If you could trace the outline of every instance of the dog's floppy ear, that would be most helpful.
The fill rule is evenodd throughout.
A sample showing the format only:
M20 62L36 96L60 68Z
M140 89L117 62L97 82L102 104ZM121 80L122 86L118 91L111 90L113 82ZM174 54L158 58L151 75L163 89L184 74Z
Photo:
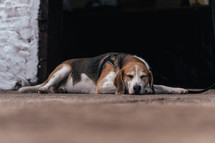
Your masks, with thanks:
M116 86L116 90L115 94L123 94L125 91L125 87L123 79L123 74L124 74L123 70L119 70L119 71L116 76L114 82L115 88Z
M152 91L152 93L155 93L154 86L153 81L154 83L153 76L153 75L151 71L149 69L149 81L150 87Z

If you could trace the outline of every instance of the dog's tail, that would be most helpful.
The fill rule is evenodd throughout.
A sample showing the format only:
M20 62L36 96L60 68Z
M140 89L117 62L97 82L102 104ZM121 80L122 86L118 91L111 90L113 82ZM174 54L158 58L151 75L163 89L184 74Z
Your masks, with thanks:
M202 90L198 91L188 90L188 94L197 94L205 92L209 90L210 89L214 88L215 87L215 83L212 84L212 85Z
M39 89L39 88L43 86L43 83L38 85L32 86L26 86L19 89L19 92L22 93L37 93Z

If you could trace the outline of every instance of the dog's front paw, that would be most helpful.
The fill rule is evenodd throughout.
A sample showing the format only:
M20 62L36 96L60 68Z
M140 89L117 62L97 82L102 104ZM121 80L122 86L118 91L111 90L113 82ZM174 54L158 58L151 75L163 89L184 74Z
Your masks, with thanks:
M43 94L47 94L48 92L48 88L44 87L40 87L42 88L39 88L38 93Z

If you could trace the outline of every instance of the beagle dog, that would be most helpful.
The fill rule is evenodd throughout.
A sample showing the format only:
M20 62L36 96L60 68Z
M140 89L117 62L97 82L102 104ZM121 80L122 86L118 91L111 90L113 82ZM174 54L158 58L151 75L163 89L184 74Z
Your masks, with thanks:
M20 88L18 92L28 92L51 93L66 93L64 92L73 93L82 93L113 94L111 93L120 94L138 94L157 93L159 94L164 93L168 93L183 94L188 92L188 90L181 88L177 88L169 87L162 85L157 85L153 84L153 75L147 62L143 59L137 56L132 55L123 53L108 53L91 58L87 58L73 59L65 61L56 67L54 71L50 74L47 80L41 84L34 86L29 86Z

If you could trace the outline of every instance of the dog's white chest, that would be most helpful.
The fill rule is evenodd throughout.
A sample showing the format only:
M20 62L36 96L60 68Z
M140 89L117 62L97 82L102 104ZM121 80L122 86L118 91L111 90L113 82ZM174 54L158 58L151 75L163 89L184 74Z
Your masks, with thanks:
M67 92L76 93L96 93L96 86L93 82L86 74L82 73L81 76L81 80L77 83L74 85L73 82L73 78L68 79L66 83L66 86L65 86L67 90Z

